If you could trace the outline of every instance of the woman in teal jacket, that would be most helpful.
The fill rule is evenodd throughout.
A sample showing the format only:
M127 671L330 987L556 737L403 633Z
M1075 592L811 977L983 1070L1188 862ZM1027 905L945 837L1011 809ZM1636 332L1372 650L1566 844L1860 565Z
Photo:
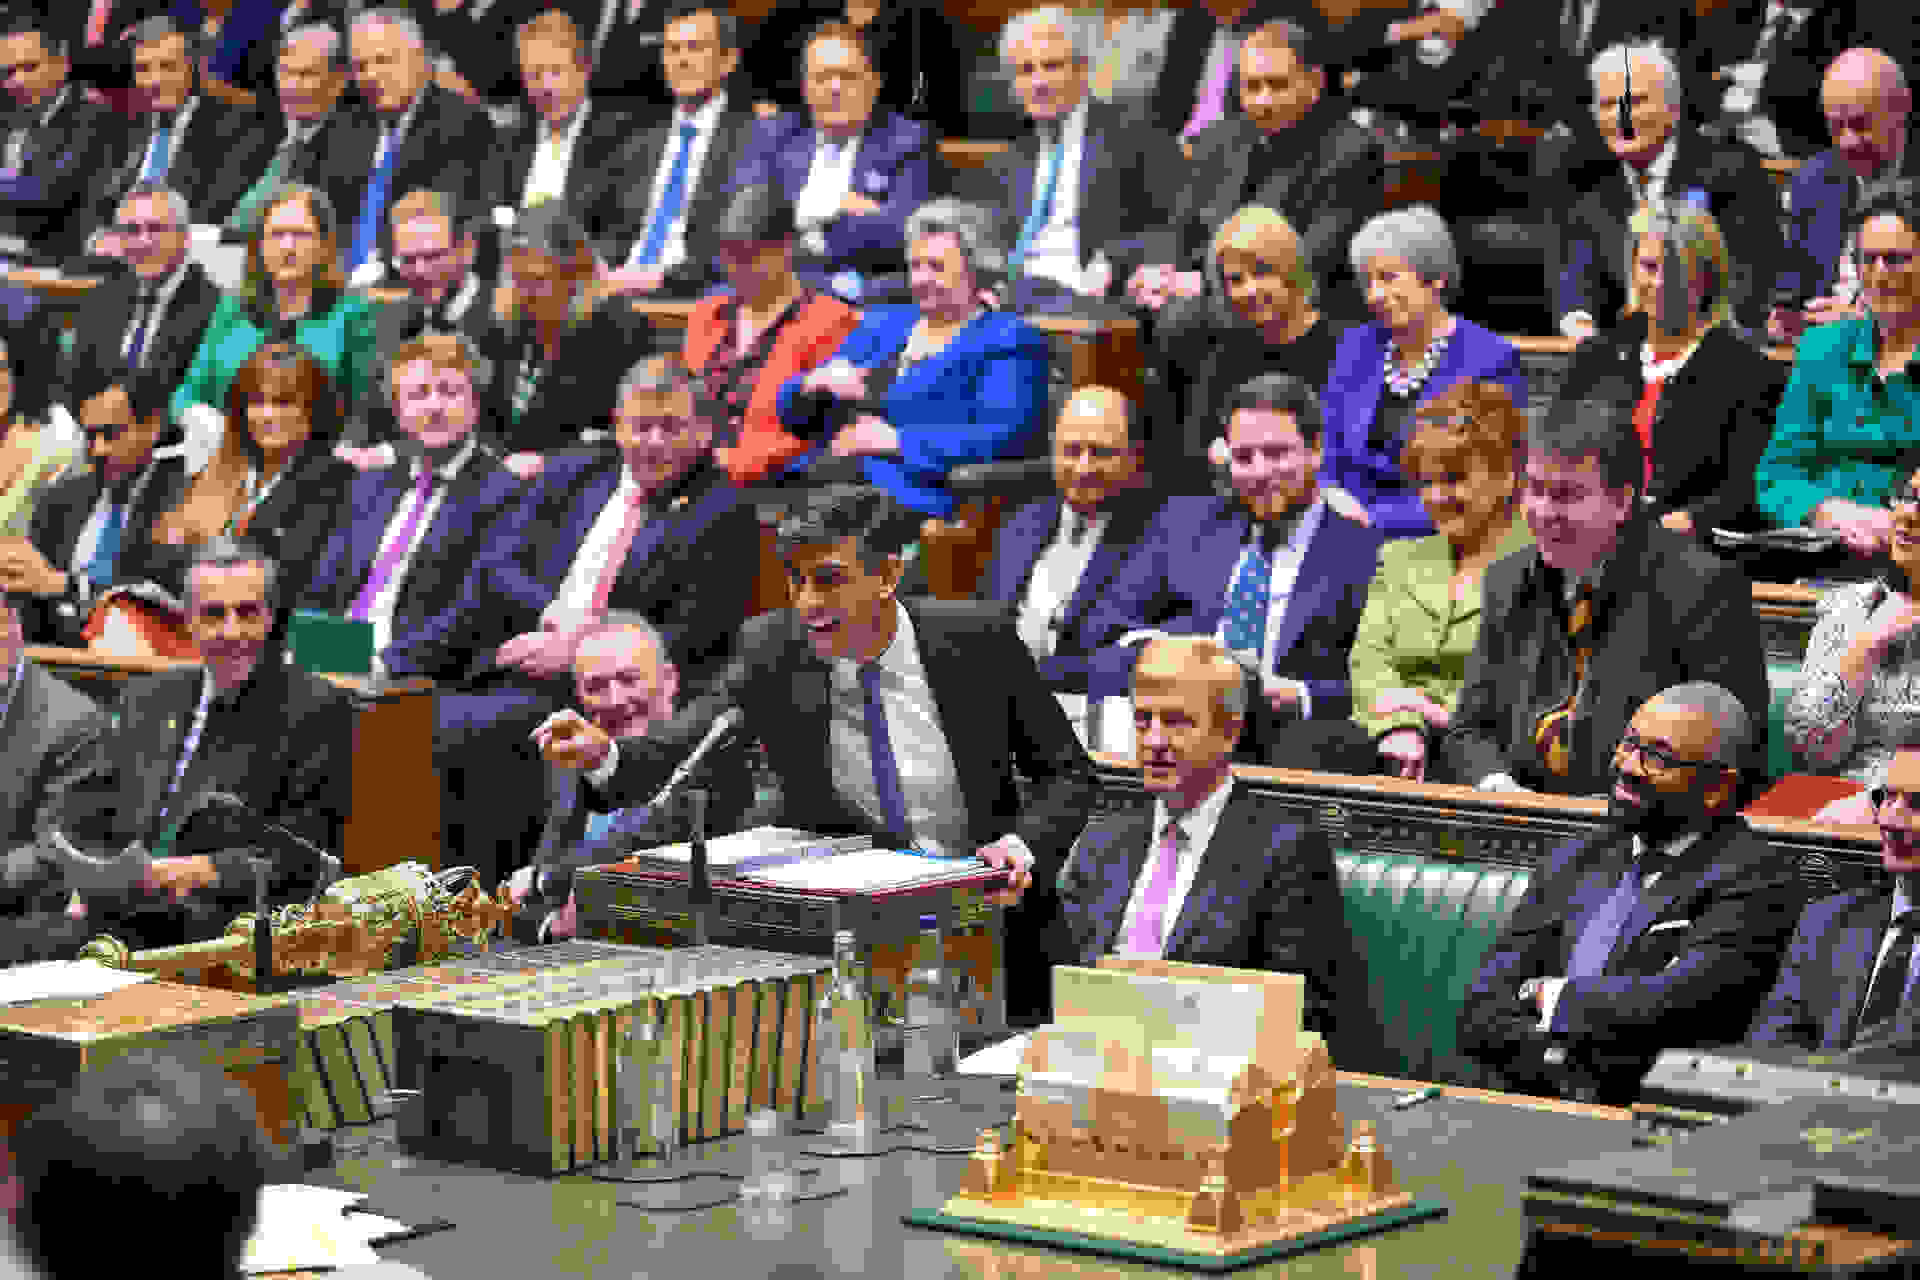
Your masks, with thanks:
M1886 551L1891 530L1886 499L1912 466L1902 460L1920 441L1920 267L1920 194L1909 182L1869 201L1856 223L1856 253L1865 310L1811 330L1798 344L1793 371L1776 417L1773 434L1757 472L1758 504L1771 519L1784 527L1807 525L1839 532L1858 555Z
M186 432L190 470L204 464L224 435L221 407L234 374L268 339L284 339L304 349L325 368L353 411L366 391L375 360L376 336L371 303L346 291L340 266L339 224L327 196L312 187L291 185L284 187L264 209L247 251L247 271L241 289L220 299L189 369L172 396L169 412Z

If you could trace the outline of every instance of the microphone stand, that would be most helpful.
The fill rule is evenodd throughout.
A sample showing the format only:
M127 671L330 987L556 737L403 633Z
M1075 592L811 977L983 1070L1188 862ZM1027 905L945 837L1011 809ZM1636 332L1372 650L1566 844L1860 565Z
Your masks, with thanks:
M708 793L705 788L695 787L687 791L686 799L689 806L691 826L688 901L693 927L693 945L704 948L711 942L711 914L713 898L709 872L706 832Z
M270 859L259 857L249 857L248 861L253 874L255 919L254 924L254 943L255 987L257 996L272 994L275 984L272 968L272 922L268 905L267 878L271 863Z

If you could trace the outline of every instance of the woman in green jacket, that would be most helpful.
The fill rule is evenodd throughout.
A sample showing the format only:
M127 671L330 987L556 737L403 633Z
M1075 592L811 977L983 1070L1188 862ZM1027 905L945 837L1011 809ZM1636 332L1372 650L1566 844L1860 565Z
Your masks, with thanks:
M375 361L376 335L371 303L346 291L340 264L339 224L327 196L314 188L289 184L266 205L248 248L246 276L239 292L223 297L212 315L194 360L170 401L171 414L186 432L188 468L193 473L204 467L224 437L224 406L233 376L265 341L288 341L308 352L323 366L344 397L350 414L366 392Z
M1483 574L1494 561L1531 545L1532 536L1517 510L1515 460L1526 419L1503 386L1483 380L1458 384L1419 407L1400 464L1438 533L1384 543L1350 655L1354 719L1374 740L1382 773L1427 781L1433 744L1448 724L1479 631Z

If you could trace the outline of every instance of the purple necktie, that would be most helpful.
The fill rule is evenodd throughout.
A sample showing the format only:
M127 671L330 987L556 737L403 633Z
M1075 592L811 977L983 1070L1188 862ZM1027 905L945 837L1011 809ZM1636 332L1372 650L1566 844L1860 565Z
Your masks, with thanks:
M1182 139L1189 139L1225 115L1228 85L1237 59L1237 42L1229 41L1226 56L1217 60L1199 92L1192 115L1181 133Z
M1166 910L1177 875L1181 832L1177 822L1170 821L1165 828L1145 895L1135 916L1128 934L1126 945L1129 954L1161 955Z
M397 536L389 539L367 579L366 583L349 610L349 619L357 621L367 621L377 599L410 550L427 507L436 475L432 468L423 465L413 487L414 505Z

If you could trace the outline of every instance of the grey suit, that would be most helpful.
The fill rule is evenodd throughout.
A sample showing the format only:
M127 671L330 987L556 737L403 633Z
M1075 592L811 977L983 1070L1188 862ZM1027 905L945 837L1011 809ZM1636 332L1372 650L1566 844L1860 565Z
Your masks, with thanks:
M0 875L0 913L17 910L53 879L51 869L34 846L37 837L51 824L67 792L94 767L94 747L108 729L109 717L91 699L28 660L0 722L0 830L5 832L5 869Z

